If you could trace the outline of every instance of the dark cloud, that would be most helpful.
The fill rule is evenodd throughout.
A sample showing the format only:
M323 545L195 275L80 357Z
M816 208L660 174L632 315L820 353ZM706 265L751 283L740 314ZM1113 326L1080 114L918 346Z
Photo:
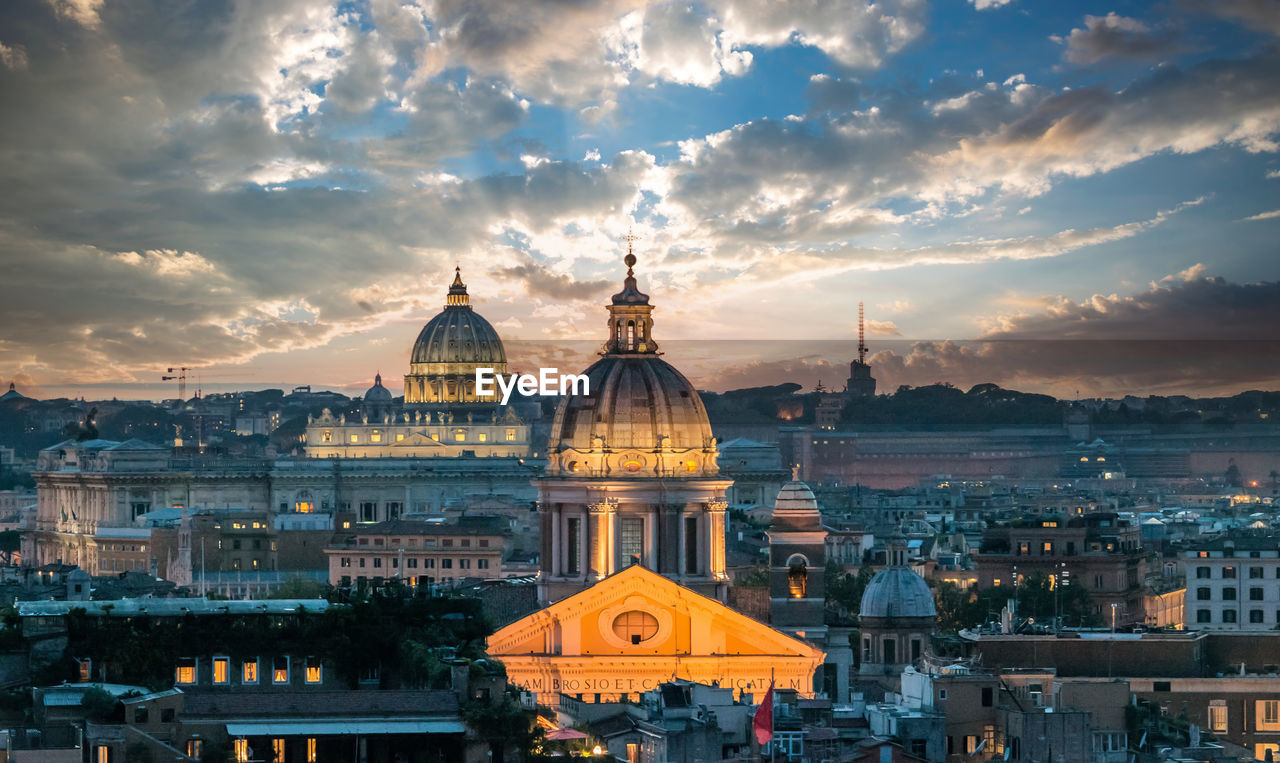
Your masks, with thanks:
M1280 282L1240 284L1200 276L1198 268L1131 296L1097 296L1079 303L1057 298L1045 310L1002 319L998 327L975 340L877 341L869 361L884 393L903 385L918 386L945 382L964 388L989 381L1011 388L1063 396L1122 396L1126 394L1231 394L1251 388L1276 388L1280 383ZM795 381L810 389L820 380L829 387L842 385L852 353L847 343L832 343L826 348L809 347L806 356L723 364L689 370L700 385L719 390Z
M1113 12L1105 16L1085 15L1085 27L1073 29L1065 39L1053 38L1067 45L1065 55L1067 60L1077 64L1088 65L1110 58L1124 58L1148 60L1165 58L1184 49L1172 30L1155 29L1140 20L1119 15Z
M1240 22L1248 27L1280 36L1280 4L1272 0L1182 0L1177 4L1182 8Z
M1202 268L1196 267L1184 274L1152 285L1150 290L1133 296L1099 295L1080 303L1060 299L1043 312L1007 318L982 338L999 340L1180 341L1280 342L1280 281L1238 284L1199 275Z
M504 278L519 281L528 295L540 296L559 301L571 301L592 299L617 286L616 282L603 279L590 281L577 281L571 275L554 273L538 262L510 267L499 271L495 275Z

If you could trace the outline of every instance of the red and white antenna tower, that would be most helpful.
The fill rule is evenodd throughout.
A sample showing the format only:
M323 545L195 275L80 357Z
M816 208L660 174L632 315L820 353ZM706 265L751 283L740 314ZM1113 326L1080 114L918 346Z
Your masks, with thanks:
M859 335L858 352L858 364L865 364L865 359L867 351L865 343L864 303L860 301L858 307L858 331Z

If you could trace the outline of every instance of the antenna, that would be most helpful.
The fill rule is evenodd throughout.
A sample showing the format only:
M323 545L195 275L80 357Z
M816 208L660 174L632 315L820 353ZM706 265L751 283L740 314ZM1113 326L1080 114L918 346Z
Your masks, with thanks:
M859 335L858 350L858 363L865 366L865 359L867 351L865 343L864 303L860 301L858 307L858 331Z

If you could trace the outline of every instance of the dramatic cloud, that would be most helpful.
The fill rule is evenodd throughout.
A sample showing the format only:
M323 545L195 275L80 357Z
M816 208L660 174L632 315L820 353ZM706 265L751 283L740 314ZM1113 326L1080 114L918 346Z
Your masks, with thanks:
M1158 59L1180 50L1180 45L1166 33L1161 33L1139 20L1118 15L1114 12L1102 17L1085 15L1085 27L1073 29L1066 38L1054 37L1055 41L1066 44L1065 58L1073 63L1087 65L1112 57L1144 59Z
M1157 51L1167 30L1115 15L1089 18L1064 41L1069 60L1086 63L1117 55L1173 61L1130 82L1118 66L1066 71L1043 36L1009 54L1010 69L988 77L977 54L961 68L912 48L909 71L892 69L897 56L925 37L949 35L922 0L715 1L698 4L611 0L572 0L527 4L482 0L186 4L157 0L28 0L0 5L0 245L5 267L0 368L45 384L126 382L178 363L263 363L288 351L309 359L307 375L357 363L435 310L457 262L490 320L523 337L597 337L603 314L564 309L617 289L624 232L634 225L643 287L656 295L662 337L784 335L804 330L850 335L854 278L878 279L866 295L895 319L868 324L877 337L911 336L949 291L992 290L992 266L1066 257L1119 242L1132 247L1188 220L1267 220L1269 205L1240 206L1215 187L1152 185L1119 205L1025 201L1092 178L1087 197L1107 198L1107 172L1181 154L1276 151L1280 116L1280 59L1274 49L1223 45L1210 52ZM1231 1L1222 13L1258 26L1268 19L1265 5ZM926 294L916 286L942 266L970 270ZM1074 295L1101 289L1116 274L1082 272ZM1144 280L1161 271L1156 252L1124 275ZM972 24L999 23L1004 14L972 14L958 8ZM961 318L973 327L987 309L975 302ZM349 364L324 361L324 352L356 353ZM1052 28L1079 24L1074 12ZM810 326L798 318L838 316Z

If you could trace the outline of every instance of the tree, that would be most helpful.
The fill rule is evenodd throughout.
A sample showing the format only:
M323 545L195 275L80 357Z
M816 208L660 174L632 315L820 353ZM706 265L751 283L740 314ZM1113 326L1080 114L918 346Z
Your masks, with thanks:
M1241 474L1238 466L1232 460L1224 473L1224 479L1226 486L1231 487L1241 485Z
M81 706L90 720L101 722L110 720L115 713L117 708L120 704L114 695L99 687L95 686L85 691L81 699Z
M870 565L862 565L856 573L852 574L835 565L828 565L826 572L826 600L850 613L856 613L860 611L861 600L867 586L876 572Z

